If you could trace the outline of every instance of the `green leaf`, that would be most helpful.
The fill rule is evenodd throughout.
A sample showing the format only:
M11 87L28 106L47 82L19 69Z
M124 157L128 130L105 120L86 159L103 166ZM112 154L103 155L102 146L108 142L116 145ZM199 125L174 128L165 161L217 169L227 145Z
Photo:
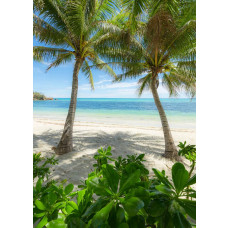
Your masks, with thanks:
M183 207L188 215L192 218L196 220L196 201L193 201L185 199L178 199L179 204Z
M111 146L108 146L107 151L106 149L106 153L110 153L111 151Z
M36 191L39 193L41 191L42 185L43 180L40 178L39 178L36 184Z
M172 190L164 185L160 184L162 185L156 185L155 188L159 191L167 195L170 195L174 192Z
M72 198L77 195L77 192L73 192L68 195ZM79 186L78 185L78 187L79 187Z
M97 177L91 176L93 177L88 178L88 180L86 181L89 188L91 188L97 195L106 196L112 195L112 192L104 185L105 184L99 181L101 180Z
M44 216L45 214L45 212L41 212L43 213L34 214L34 217L39 218Z
M94 228L100 227L101 225L105 224L106 220L108 219L109 213L111 210L114 204L114 201L112 201L109 203L103 208L98 212L96 214L93 218L92 220L91 227Z
M163 202L159 200L156 199L151 201L150 202L148 206L146 211L149 213L147 214L153 217L158 217L162 215L163 215L167 208L167 207L164 202Z
M136 183L139 181L140 174L140 170L139 169L137 170L129 176L128 177L128 178L125 176L123 174L120 182L120 188L119 193L123 193L126 189L130 188Z
M50 192L48 195L48 201L50 205L54 204L56 201L57 200L57 196L54 192Z
M59 202L57 203L53 206L56 210L57 209L64 208L66 206L66 202Z
M195 184L196 182L196 174L194 175L190 178L185 186L189 186Z
M83 200L83 198L86 192L86 189L84 189L77 192L77 204L79 205Z
M118 207L117 211L116 212L116 219L118 225L119 223L120 225L121 221L122 223L125 218L125 213L123 208L122 207Z
M73 191L74 187L74 185L72 184L70 184L66 186L64 190L65 194L67 195Z
M69 201L68 203L72 208L77 209L78 209L78 205L73 201Z
M110 201L106 199L99 197L101 198L99 198L89 207L87 209L83 215L82 214L83 219L84 217L88 217L93 214L94 214L106 205L106 204Z
M172 168L172 177L175 188L177 192L178 195L182 190L183 190L187 183L189 178L189 174L188 171L187 171L182 163L177 162L177 163L174 164Z
M174 212L173 218L173 222L175 226L175 228L192 228L191 224L189 222L182 213L178 212L176 212L175 214Z
M42 228L47 224L48 220L47 216L44 216L41 221L37 224L36 228Z
M144 204L142 200L141 200L137 197L131 197L131 198L124 201L123 204L124 209L126 210L129 216L135 216L138 212L140 209L144 207Z
M64 221L57 220L53 220L51 221L48 223L47 223L46 227L49 228L67 228L67 224L64 223Z
M116 193L118 188L119 178L120 180L119 174L114 170L112 166L107 164L106 166L102 168L103 172L103 174L107 179L109 185L114 193Z
M129 190L131 191L126 195L130 197L131 197L135 196L133 197L137 197L139 198L143 201L145 206L149 203L150 199L150 195L149 191L144 188L144 187L139 186L139 187ZM140 183L142 183L141 181Z
M141 154L136 158L139 159L140 159L140 160L144 158L145 154Z
M74 209L71 205L67 203L66 208L65 209L68 214L70 214Z
M35 206L36 205L38 209L42 210L46 210L46 208L44 204L39 200L36 200L35 202Z
M171 184L167 178L159 171L157 169L153 168L152 171L153 169L154 173L160 181L168 187L171 188L173 188L172 184Z

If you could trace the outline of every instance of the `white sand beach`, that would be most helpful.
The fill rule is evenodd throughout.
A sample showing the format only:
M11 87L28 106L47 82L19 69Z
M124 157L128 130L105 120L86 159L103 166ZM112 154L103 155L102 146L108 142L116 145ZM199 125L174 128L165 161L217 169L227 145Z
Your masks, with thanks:
M79 122L75 122L74 129L74 151L70 153L55 157L59 160L59 164L54 167L51 172L51 178L59 181L66 179L75 185L80 184L80 180L85 180L88 174L93 168L94 161L93 157L96 153L98 148L111 146L113 157L124 156L134 154L139 154L144 153L146 161L145 164L150 171L152 176L152 168L156 168L160 170L164 169L170 175L170 167L172 167L172 162L162 157L164 150L164 142L162 129L157 127L131 126L102 123ZM41 152L43 156L51 157L54 153L54 151L50 149L57 144L61 136L64 124L64 120L34 118L34 124L33 128L34 138L34 152ZM176 145L181 141L186 141L190 144L195 144L195 129L183 129L173 128L172 132Z

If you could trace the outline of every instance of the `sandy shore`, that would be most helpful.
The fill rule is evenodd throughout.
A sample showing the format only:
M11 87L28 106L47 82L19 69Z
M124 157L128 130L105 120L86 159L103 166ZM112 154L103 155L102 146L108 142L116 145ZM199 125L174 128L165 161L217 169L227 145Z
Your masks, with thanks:
M110 146L112 147L112 153L115 158L121 155L125 156L127 154L140 154L144 152L146 161L145 164L152 174L151 168L164 169L169 174L171 169L167 168L172 166L172 162L165 159L161 156L164 151L164 142L162 128L140 127L141 126L135 127L125 125L89 123L90 122L75 122L74 131L74 151L70 153L60 156L56 156L59 160L59 164L55 166L51 173L51 177L56 180L61 180L66 179L70 182L76 185L80 184L80 181L86 179L88 174L93 168L92 166L94 163L93 157L98 148ZM34 147L34 152L40 152L45 156L50 156L54 154L52 147L56 146L61 136L64 124L64 121L60 120L55 120L34 118ZM182 129L174 128L172 132L176 145L181 141L186 141L190 144L195 144L195 129Z

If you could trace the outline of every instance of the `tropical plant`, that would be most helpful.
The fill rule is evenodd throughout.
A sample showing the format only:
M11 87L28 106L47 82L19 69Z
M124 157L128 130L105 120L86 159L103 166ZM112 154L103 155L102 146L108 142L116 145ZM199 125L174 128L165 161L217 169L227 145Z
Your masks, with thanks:
M35 46L33 52L34 60L39 61L48 60L52 62L47 69L48 70L70 61L74 61L74 65L71 98L68 112L62 136L57 146L53 148L56 154L63 154L72 151L73 145L72 134L76 108L78 87L78 78L80 69L89 80L92 90L94 87L92 69L93 67L100 69L105 70L114 77L116 75L109 66L100 59L94 48L99 41L103 39L105 35L103 33L100 28L100 23L111 15L115 8L114 6L115 1L105 0L98 0L94 1L86 0L34 0L34 11L33 24L34 36L41 42L45 44L45 46Z
M187 145L186 147L186 140L184 143L180 142L178 146L180 148L178 153L180 156L184 156L186 159L190 161L190 165L189 176L191 177L193 172L195 168L196 162L196 146L194 145ZM189 199L189 194L187 194L187 199ZM190 186L187 188L190 189Z
M186 147L186 140L184 143L180 142L178 146L180 148L178 153L180 156L184 156L187 160L189 160L191 164L190 165L191 168L189 172L190 177L195 167L196 163L196 146L194 145L187 145Z
M100 161L101 168L98 172L97 168L89 174L85 183L78 192L73 192L74 187L71 183L64 187L65 181L59 184L54 181L50 181L44 185L42 178L38 180L34 187L34 221L36 224L36 228L47 227L47 228L62 227L99 228L97 227L124 228L146 228L144 227L159 228L165 227L174 228L186 228L194 226L193 222L196 220L196 201L186 199L188 193L194 199L196 196L196 191L190 188L196 181L196 176L190 177L183 164L179 163L175 163L172 168L172 180L169 180L164 171L161 172L156 169L152 169L155 175L151 178L141 178L145 173L141 166L145 168L143 164L143 159L144 155L140 154L139 156L133 155L115 160L115 164L111 164L107 161L113 162L114 158L108 159L104 159ZM111 146L104 151L111 153Z
M113 161L114 161L111 157L112 155L111 151L111 149L110 145L107 149L103 149L102 146L98 151L97 150L98 154L94 155L94 159L96 160L96 164L95 164L92 166L96 168L95 170L99 172L104 164L108 164L108 160Z
M47 179L50 173L50 165L54 165L58 164L58 160L53 157L55 156L53 156L49 158L48 157L46 158L41 156L41 153L33 153L33 179L35 179L37 177L43 179L46 177Z
M41 177L37 182L34 188L33 193L33 200L34 204L33 211L33 217L34 223L37 222L36 228L41 228L45 226L48 227L55 227L56 224L61 225L65 225L62 227L66 227L65 223L64 221L67 213L72 210L76 207L76 203L72 199L76 194L76 192L72 192L74 187L74 184L69 184L64 187L66 180L59 184L58 185L55 181L51 181L44 185Z
M113 65L120 66L123 72L117 78L117 82L127 78L133 78L140 77L138 82L139 86L139 96L146 88L151 91L157 108L159 113L163 129L165 141L165 157L179 159L176 147L172 136L167 118L157 91L160 83L168 89L170 96L177 96L180 91L184 91L192 97L195 95L195 84L196 80L195 69L195 34L196 30L195 15L195 1L177 1L173 0L167 1L150 0L140 1L133 1L122 1L122 14L115 15L108 21L104 31L110 34L111 30L113 35L104 40L95 48L99 49L100 55Z

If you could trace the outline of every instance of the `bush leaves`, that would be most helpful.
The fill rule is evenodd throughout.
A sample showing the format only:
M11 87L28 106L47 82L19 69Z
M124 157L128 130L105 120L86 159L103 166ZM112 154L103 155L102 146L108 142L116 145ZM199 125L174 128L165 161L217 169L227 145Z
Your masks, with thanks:
M140 209L144 207L144 204L142 200L141 200L137 197L131 197L131 198L124 201L123 204L124 208L127 212L129 216L135 216L138 212Z
M182 190L183 190L186 185L188 181L189 177L188 171L187 171L182 163L177 162L177 163L174 164L172 168L172 177L175 188L177 192L178 195Z

